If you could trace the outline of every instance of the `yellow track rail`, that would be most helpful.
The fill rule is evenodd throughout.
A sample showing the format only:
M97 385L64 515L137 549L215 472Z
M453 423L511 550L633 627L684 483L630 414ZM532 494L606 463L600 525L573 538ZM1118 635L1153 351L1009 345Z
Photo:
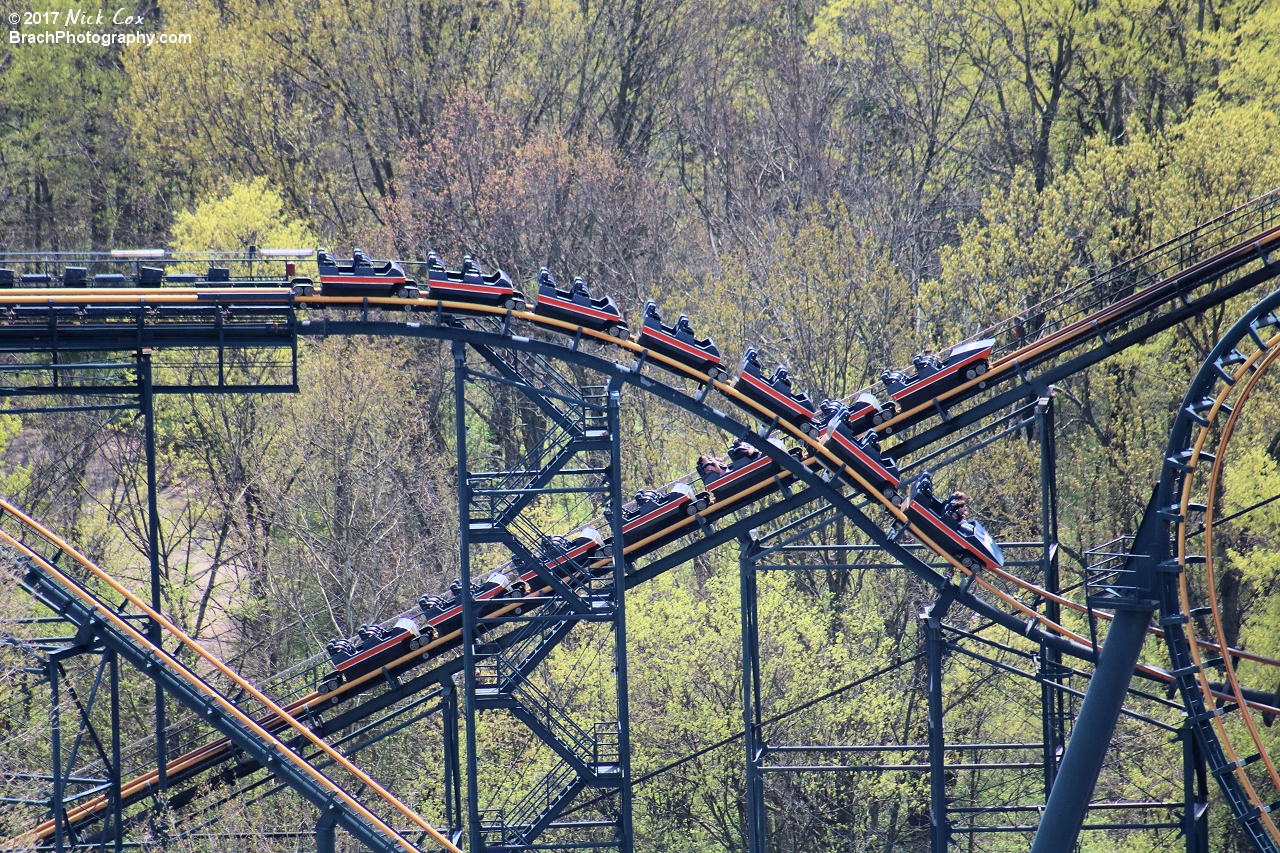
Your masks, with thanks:
M1213 547L1214 517L1218 514L1223 468L1230 443L1242 413L1262 378L1280 357L1280 334L1275 334L1233 371L1234 384L1225 384L1204 416L1211 425L1199 427L1191 447L1192 452L1187 464L1195 470L1184 478L1180 502L1181 521L1177 525L1177 558L1183 569L1179 578L1179 593L1183 612L1190 613L1194 606L1190 580L1192 565L1188 560L1187 541L1189 534L1187 520L1197 473L1201 472L1200 460L1213 439L1213 425L1224 406L1230 405L1231 410L1213 448L1214 460L1207 477L1204 523L1204 577L1206 592L1217 648L1226 648L1223 620L1216 584L1215 559ZM1228 698L1241 708L1241 721L1275 791L1280 791L1280 774L1254 719L1247 709L1251 707L1274 715L1276 708L1258 709L1257 704L1246 701L1234 658L1243 657L1232 652L1221 656L1229 688ZM1215 714L1213 724L1228 760L1235 764L1234 772L1251 801L1260 808L1261 815L1271 837L1280 843L1280 832L1270 813L1269 803L1260 794L1254 781L1245 770L1245 763L1234 743L1224 715ZM1200 647L1205 645L1196 634L1195 620L1188 620L1186 628L1193 641L1190 647L1201 689L1207 696L1209 683Z
M113 625L151 653L161 663L186 681L273 748L282 760L288 761L331 792L367 821L409 853L417 853L417 848L330 778L292 750L263 726L240 710L236 704L206 683L113 610L88 593L63 572L6 531L0 531L0 541L33 561L75 595L100 618ZM450 853L461 853L460 849L437 830L245 679L233 671L165 617L65 542L6 501L0 498L0 508L56 546L90 574L106 585L155 622L166 632L260 703L279 719L370 789L390 807L423 830ZM13 841L21 843L26 837L20 836Z
M645 358L677 375L702 384L712 383L716 390L769 423L773 413L735 391L728 382L716 380L663 355L648 351L637 343L527 312L423 298L415 299L311 296L292 298L296 308L358 309L366 305L376 308L418 310L456 312L518 319L555 331L576 334ZM138 288L132 289L0 290L0 306L96 305L161 307L210 304L211 299L234 303L237 297L277 295L286 300L293 294L287 289L257 288ZM937 396L940 403L960 397L984 382L992 382L1017 369L1019 363L1093 333L1095 323L1104 323L1128 309L1140 293L993 362L988 373ZM823 446L785 421L777 426L805 446L809 461L825 458L827 466L841 472L899 523L904 523L918 539L965 576L973 573L906 519L905 514ZM287 710L262 697L273 718L256 721L254 725L288 725L307 735L322 751L333 752L292 717L290 711L305 710L313 702L324 702L372 680L377 673L369 673L328 694L313 694L290 704ZM973 582L998 600L1051 632L1086 645L1089 641L996 587L980 573ZM1002 569L989 574L1035 596L1051 599L1079 613L1087 608L1065 597L1053 595ZM188 767L227 746L225 740L218 740L174 760L170 772ZM107 800L99 797L68 811L72 821L100 809ZM400 803L403 814L451 850L457 849ZM695 525L695 519L690 517L624 550L633 551L679 527ZM883 425L890 427L933 406L932 401L900 413ZM1230 654L1278 667L1280 661L1233 649ZM153 771L126 784L126 794L154 780L158 773ZM439 638L423 648L428 653L457 638L455 633ZM1171 676L1157 668L1141 666L1143 673L1168 682ZM1219 650L1223 644L1197 638L1193 645ZM44 836L52 831L52 820L28 833ZM1178 274L1181 278L1221 256L1215 256ZM764 487L765 483L731 499L745 503L750 494ZM395 667L423 654L419 650L390 664ZM1241 703L1278 714L1280 710L1257 702ZM1280 227L1259 236L1258 241L1269 240L1280 234ZM33 522L29 523L53 542L62 542ZM369 779L370 786L380 793L386 793ZM1223 695L1207 689L1206 694Z

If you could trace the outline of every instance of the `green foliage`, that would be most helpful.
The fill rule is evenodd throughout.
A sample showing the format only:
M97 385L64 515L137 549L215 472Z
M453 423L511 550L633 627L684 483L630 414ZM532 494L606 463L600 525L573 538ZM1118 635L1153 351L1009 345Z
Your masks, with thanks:
M142 166L123 143L125 133L112 114L130 83L120 69L120 46L59 44L8 46L0 73L0 142L0 192L4 200L0 241L6 249L46 248L55 250L104 249L149 233L159 218L133 178ZM69 6L37 1L22 8L24 12L65 15ZM9 31L28 33L63 30L62 26L22 25Z
M8 245L58 249L165 241L178 252L358 243L381 255L475 254L526 285L543 265L617 297L629 319L652 297L669 320L686 312L732 363L751 344L815 398L850 395L924 347L945 348L1015 314L1034 331L1045 299L1280 184L1279 4L1047 0L756 2L681 0L474 2L470 0L160 0L163 29L193 34L193 45L14 48L0 67L0 196ZM165 607L181 624L258 679L317 653L327 638L406 609L457 573L449 355L439 345L340 340L302 347L299 395L163 399L158 409ZM761 684L771 743L921 743L924 672L918 661L790 715L822 691L869 675L921 649L916 617L931 593L898 571L791 566L760 578ZM1056 390L1063 583L1078 584L1086 549L1135 528L1185 381L1249 295L1065 381ZM627 609L636 776L741 732L738 564L728 547L633 590ZM17 419L0 413L0 445L11 459L1 485L117 575L140 588L148 574L139 425L80 413ZM1232 635L1254 652L1280 656L1280 502L1255 506L1280 491L1275 403L1258 404L1223 474L1224 513L1243 512L1214 535ZM923 850L929 818L922 774L887 771L768 781L771 836L780 850ZM742 745L735 740L654 777L638 788L637 832L642 849L742 849ZM1000 668L955 653L946 663L947 735L956 740L1034 744L1041 737L1032 645L955 612L948 621L993 641ZM1026 424L939 474L939 488L967 490L976 516L1005 542L1039 536L1039 439ZM729 437L644 395L627 391L623 419L625 488L655 487L687 474L699 451L720 452ZM571 706L584 726L617 718L607 630L578 628L534 676L540 689ZM546 434L546 418L513 387L486 392L467 390L467 451L473 470L511 468ZM495 803L530 789L557 760L520 722L498 711L480 721L482 784ZM418 725L363 753L361 759L437 820L442 810L439 731ZM1098 796L1146 800L1174 797L1179 747L1131 720L1118 733L1129 761L1108 766ZM963 771L947 778L953 801L971 809L1040 800L1037 775ZM0 686L0 733L45 730L9 649ZM525 513L538 529L559 534L598 516L598 500L547 496ZM302 825L307 809L275 799L276 806L228 806L224 826ZM1161 850L1161 836L1091 833L1083 850ZM264 382L271 365L230 360L238 382ZM185 377L200 367L159 356L159 375ZM1270 690L1274 670L1245 661L1244 676ZM146 733L141 704L125 710L130 738ZM828 530L832 544L861 542L843 521ZM476 574L505 558L498 547L475 555ZM1237 843L1215 807L1215 842ZM1013 834L981 849L1026 849ZM1168 714L1154 699L1132 699L1144 713ZM1063 620L1087 637L1088 620L1070 611ZM5 596L4 619L27 613Z
M171 232L170 248L174 251L193 252L224 250L242 252L253 246L260 248L314 248L319 241L302 220L287 218L284 198L269 187L265 178L256 178L250 181L232 185L224 193L206 200L193 209L179 212L175 217Z

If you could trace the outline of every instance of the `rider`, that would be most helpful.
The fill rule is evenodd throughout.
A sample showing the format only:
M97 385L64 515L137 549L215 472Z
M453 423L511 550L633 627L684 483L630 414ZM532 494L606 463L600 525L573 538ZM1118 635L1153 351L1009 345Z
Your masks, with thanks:
M731 465L725 460L708 454L704 454L699 457L697 464L697 470L699 475L705 483L713 481L729 473Z
M944 505L943 512L951 520L958 525L964 522L967 516L968 499L966 493L959 491L955 491L949 496Z

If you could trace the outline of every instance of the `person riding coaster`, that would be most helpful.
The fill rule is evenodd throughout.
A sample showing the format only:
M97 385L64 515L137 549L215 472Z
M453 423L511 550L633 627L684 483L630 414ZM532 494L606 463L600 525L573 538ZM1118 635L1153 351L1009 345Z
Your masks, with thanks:
M697 472L705 484L709 484L715 480L729 473L736 468L742 467L742 463L753 461L762 457L764 453L741 439L736 439L729 447L726 453L727 459L705 454L699 457L697 465Z
M909 520L921 527L934 544L957 559L965 568L973 572L986 568L998 568L1004 565L1004 553L987 530L978 521L967 519L969 502L966 493L955 491L944 501L934 496L931 471L924 471L913 484L910 497L904 507Z
M705 454L699 456L696 468L699 475L705 484L713 481L729 473L730 463L718 457Z

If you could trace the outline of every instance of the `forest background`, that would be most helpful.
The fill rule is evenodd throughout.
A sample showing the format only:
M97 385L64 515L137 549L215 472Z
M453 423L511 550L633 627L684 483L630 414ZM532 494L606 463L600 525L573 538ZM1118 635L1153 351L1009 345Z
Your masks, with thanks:
M727 0L164 0L137 8L157 31L192 33L191 46L9 46L0 60L0 249L76 250L159 245L181 250L327 246L341 257L357 244L376 257L475 256L526 283L544 266L615 296L629 317L650 297L672 315L684 310L734 358L753 343L814 397L849 395L924 347L943 347L1280 184L1280 2L1276 0L841 0L781 3ZM457 563L447 353L436 346L345 340L305 347L298 396L166 399L160 416L165 605L185 629L258 680L319 652L325 640L400 611L453 578ZM1073 378L1058 388L1063 576L1078 572L1084 549L1134 529L1184 385L1239 302ZM740 731L736 558L728 549L653 582L631 598L633 720L637 775ZM146 519L139 428L130 420L67 414L4 418L4 493L123 578L145 578ZM766 576L761 593L769 707L784 708L916 652L924 592L898 571L813 571ZM927 850L928 802L918 776L887 774L771 787L776 850ZM637 849L742 850L741 748L730 744L638 787ZM1229 631L1251 649L1273 654L1279 646L1280 515L1257 512L1229 535ZM922 674L918 665L790 723L789 738L871 743L923 741ZM947 473L999 539L1035 538L1039 514L1034 445L1017 435ZM958 739L1038 738L1037 688L957 664L948 673L949 723ZM720 452L726 439L645 399L627 401L626 481L634 489L666 483L692 468L694 448ZM409 733L361 759L427 813L439 813L438 732ZM474 458L512 464L541 433L536 414L505 398L474 400ZM1164 735L1132 728L1121 737L1150 763L1114 763L1102 795L1168 798L1181 777ZM1238 507L1279 491L1280 436L1264 417L1226 495ZM235 837L236 826L308 824L307 810L283 796L254 807L227 805L221 841L184 840L192 849L267 849ZM970 777L950 781L971 804L1035 800L1034 779ZM16 744L42 709L7 670L0 735ZM599 643L586 637L551 662L567 690L605 695L609 677L572 668ZM1089 849L1165 849L1173 833L1092 833ZM533 783L538 763L488 761L494 788ZM1228 816L1215 806L1213 850L1244 849ZM1025 849L1025 836L966 841L971 850ZM509 756L532 750L525 736L492 723Z

